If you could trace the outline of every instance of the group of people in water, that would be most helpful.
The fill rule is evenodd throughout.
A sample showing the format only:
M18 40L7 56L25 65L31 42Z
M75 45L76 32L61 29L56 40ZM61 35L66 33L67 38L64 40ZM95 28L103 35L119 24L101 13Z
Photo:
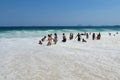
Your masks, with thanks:
M111 35L112 37L112 32L111 34L110 32L108 33L110 37ZM113 36L115 36L115 34L113 34ZM118 34L118 32L115 33Z
M53 44L57 44L58 40L58 37L56 33L54 33L54 37L53 39L52 34L48 34L48 37L47 42L48 40L47 46L53 45L52 44L53 41L55 43ZM88 42L83 38L82 37L82 36L86 36L86 39L90 38L89 37L89 35L91 35L91 32L89 33L84 32L86 33L80 33L82 34L78 33L75 38L76 39L77 37L77 41ZM92 35L92 40L96 40L94 39L100 40L101 38L101 34L100 33L96 35L94 32ZM67 40L65 33L63 33L62 38L62 42L66 42ZM39 44L42 45L46 38L46 36L43 37L43 38L39 40ZM69 38L69 40L72 40L74 37L73 33L70 33Z
M58 40L57 34L55 32L54 37L55 38L52 38L52 34L48 34L48 41L47 46L51 45L52 43L52 39L55 45L56 44ZM42 45L46 38L46 36L44 36L40 41L39 39L39 44Z

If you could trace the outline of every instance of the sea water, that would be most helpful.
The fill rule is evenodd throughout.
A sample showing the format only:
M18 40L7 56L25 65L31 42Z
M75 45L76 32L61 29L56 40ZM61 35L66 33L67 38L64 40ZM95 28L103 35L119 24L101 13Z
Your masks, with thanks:
M35 27L35 26L30 27L32 26L28 27L30 26L24 27L25 26L17 27L13 26L15 27L0 27L0 38L27 38L31 37L29 38L36 37L41 37L45 35L47 35L53 33L61 34L63 33L67 33L74 32L72 33L77 32L75 33L82 32L103 32L108 31L106 32L113 31L120 31L120 27L112 26L98 26L100 27L94 26L81 26L83 27L75 26L43 26L37 27L39 26Z
M120 27L109 27L105 26L97 27L77 27L71 26L73 27L65 26L53 27L47 26L49 27L4 27L0 28L0 80L119 80L120 78ZM75 37L78 33L83 33L85 32L89 32L93 33L94 31L97 35L100 32L102 36L101 40L95 40L93 41L90 34L89 39L86 39L85 36L81 36L87 40L87 43L78 42L75 38ZM39 45L38 42L43 36L47 36L49 34L53 34L55 33L59 34L58 35L58 43L54 46L53 42L51 46L46 46L47 42L47 40L42 44L44 45ZM63 33L65 33L67 37L67 41L68 42L64 43L61 42ZM70 33L74 33L74 39L73 40L69 40L69 35ZM112 33L111 37L110 35L109 37L108 33ZM118 34L115 33L118 32Z

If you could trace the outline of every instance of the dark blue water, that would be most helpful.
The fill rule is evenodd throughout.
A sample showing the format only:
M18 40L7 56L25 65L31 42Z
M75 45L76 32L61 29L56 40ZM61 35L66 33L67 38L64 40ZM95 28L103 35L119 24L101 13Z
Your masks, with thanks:
M116 26L31 26L33 27L29 26L26 27L22 26L17 27L13 26L15 27L0 27L0 38L26 38L37 37L41 37L49 35L47 34L52 34L56 33L60 35L63 33L69 33L74 32L72 33L76 33L80 32L78 33L85 32L105 32L116 31L120 31L120 27Z
M0 27L0 31L5 31L18 30L18 31L21 30L59 30L66 29L77 30L81 30L83 31L87 29L89 30L90 29L94 30L93 29L97 31L98 30L99 31L110 30L114 31L112 30L119 31L120 31L120 26L21 26L15 27L17 26L13 26L9 27L8 26L4 27Z

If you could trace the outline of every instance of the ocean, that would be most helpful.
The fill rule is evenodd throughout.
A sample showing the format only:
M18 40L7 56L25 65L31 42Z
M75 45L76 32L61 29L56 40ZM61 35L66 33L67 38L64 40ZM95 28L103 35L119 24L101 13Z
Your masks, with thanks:
M118 26L88 26L80 26L82 27L76 26L43 26L38 27L34 26L27 27L21 26L23 27L17 27L13 26L15 27L0 27L0 80L120 80L120 27ZM52 41L52 45L51 46L47 46L47 38L44 43L41 45L38 44L39 40L44 36L46 36L49 34L53 34L55 33L59 34L58 35L58 41L55 45ZM88 39L87 40L85 36L81 36L82 40L83 38L87 41L86 43L82 42L78 42L76 38L77 33L83 33L86 32L90 33ZM98 34L100 31L101 35L101 39L99 40L92 40L92 33ZM62 34L65 33L67 38L67 42L63 43L62 40ZM70 32L74 34L74 38L73 40L69 40L69 36ZM108 34L111 33L111 35Z
M60 34L64 32L64 33L77 32L102 32L109 31L107 32L112 31L120 31L120 27L118 26L25 26L27 27L23 26L17 26L19 27L14 26L8 27L10 26L6 27L8 26L4 27L0 27L0 38L18 38L22 37L20 38L35 37L41 37L45 35L51 34L52 33L56 33Z

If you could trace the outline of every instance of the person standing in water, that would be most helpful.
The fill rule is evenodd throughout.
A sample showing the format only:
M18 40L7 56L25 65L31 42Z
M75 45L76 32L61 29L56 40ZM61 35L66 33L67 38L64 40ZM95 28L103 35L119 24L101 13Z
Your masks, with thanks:
M63 38L62 42L66 42L66 37L64 32L63 34Z
M100 32L97 36L97 40L100 40L101 39L101 35Z
M79 42L81 39L80 33L79 32L75 38L77 37Z
M95 38L95 33L93 33L92 36L92 40L96 39Z
M109 36L111 36L111 33L109 33Z
M70 33L69 39L72 40L73 38L73 33Z
M49 34L48 37L48 41L47 46L50 46L52 43L52 35Z
M115 33L118 34L118 32Z
M86 34L86 39L88 39L89 38L89 34L87 32Z
M57 37L58 39L56 32L54 35L54 39L53 40L55 44L56 44L58 40Z

